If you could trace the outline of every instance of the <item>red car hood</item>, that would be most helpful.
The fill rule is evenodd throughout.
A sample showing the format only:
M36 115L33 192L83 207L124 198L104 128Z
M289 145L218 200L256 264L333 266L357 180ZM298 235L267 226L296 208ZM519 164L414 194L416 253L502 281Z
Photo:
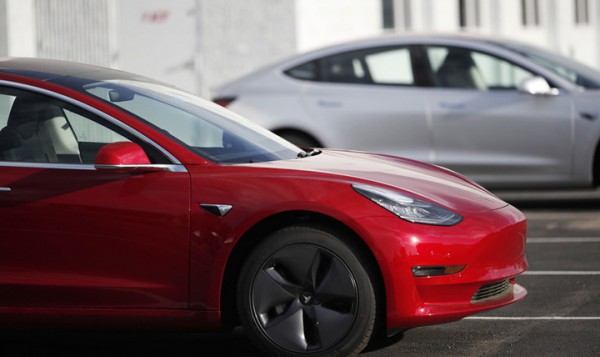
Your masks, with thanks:
M393 187L399 190L441 205L456 211L479 212L497 209L508 205L507 203L465 178L453 172L439 167L408 159L375 154L327 149L320 154L306 158L286 161L274 161L251 165L263 167L275 168L314 173L316 175L322 174L328 176L330 180L332 175L341 176L337 178L352 182L373 185Z

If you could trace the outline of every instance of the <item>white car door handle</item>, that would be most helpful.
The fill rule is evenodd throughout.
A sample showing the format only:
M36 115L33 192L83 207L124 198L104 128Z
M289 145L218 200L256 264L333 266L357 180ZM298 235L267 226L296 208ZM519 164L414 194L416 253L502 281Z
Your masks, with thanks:
M466 104L461 102L455 103L444 102L440 102L439 105L441 108L446 109L455 110L464 109L466 108Z
M10 192L13 190L9 187L0 187L0 192Z
M328 108L340 108L344 105L343 104L341 101L329 100L318 100L317 104L319 105L317 106Z

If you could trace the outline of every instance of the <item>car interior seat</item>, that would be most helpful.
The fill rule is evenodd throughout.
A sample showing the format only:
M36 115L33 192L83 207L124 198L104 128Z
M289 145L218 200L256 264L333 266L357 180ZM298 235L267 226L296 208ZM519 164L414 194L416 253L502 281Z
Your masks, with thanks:
M68 163L81 163L78 143L74 133L63 113L62 109L50 100L44 97L36 95L16 97L10 112L6 126L0 132L0 160L9 161Z
M459 88L485 90L487 89L485 82L470 54L469 51L452 47L447 54L442 64L436 72L436 78L439 86L449 88Z
M326 81L332 82L343 83L366 83L369 81L364 74L362 76L357 73L354 66L353 58L336 58L337 60L329 62L326 68Z

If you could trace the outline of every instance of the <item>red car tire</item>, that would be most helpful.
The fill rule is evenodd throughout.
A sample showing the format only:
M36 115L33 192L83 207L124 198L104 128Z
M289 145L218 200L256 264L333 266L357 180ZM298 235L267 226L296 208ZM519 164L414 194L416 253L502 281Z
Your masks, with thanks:
M326 356L357 354L367 345L374 328L376 312L376 297L366 264L352 247L332 233L312 227L294 226L277 231L268 237L252 251L243 267L238 286L238 308L244 329L263 351L280 356Z

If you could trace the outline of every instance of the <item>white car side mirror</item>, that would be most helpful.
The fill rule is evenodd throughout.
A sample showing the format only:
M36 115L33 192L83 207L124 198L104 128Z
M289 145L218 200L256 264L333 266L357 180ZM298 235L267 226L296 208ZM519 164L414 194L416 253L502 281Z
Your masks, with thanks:
M539 76L535 76L524 80L519 84L518 89L519 91L533 95L554 96L559 94L559 90L556 88L552 88L549 84L544 78Z

